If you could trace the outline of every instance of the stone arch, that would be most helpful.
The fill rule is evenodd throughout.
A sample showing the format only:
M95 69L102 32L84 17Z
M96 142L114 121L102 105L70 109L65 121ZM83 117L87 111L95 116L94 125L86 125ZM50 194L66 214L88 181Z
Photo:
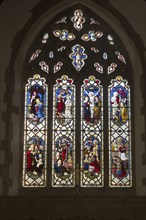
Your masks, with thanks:
M12 148L12 153L15 154L16 150L12 145L17 144L17 146L21 146L22 142L22 139L16 140L15 130L21 129L21 119L23 116L18 114L22 106L21 99L23 98L22 93L19 98L17 95L21 90L22 82L21 74L23 71L23 63L27 50L31 44L33 38L39 31L37 30L43 26L42 22L48 21L48 15L50 19L55 14L67 7L80 3L88 7L92 10L100 15L103 19L109 23L120 36L130 54L129 53L132 64L134 73L134 100L136 99L135 105L134 107L135 111L134 116L138 115L141 120L139 121L135 118L136 129L135 132L137 139L135 137L135 145L136 147L135 154L139 156L135 159L138 161L142 158L142 153L144 150L144 140L143 136L144 132L144 122L143 118L144 110L143 98L144 94L144 87L143 82L144 76L143 72L144 63L142 58L139 54L139 50L143 52L143 47L142 43L138 39L136 35L129 24L125 27L126 22L121 15L118 15L118 12L107 2L107 7L105 3L96 3L91 0L89 6L89 1L85 0L77 0L72 3L65 4L68 2L66 1L62 1L55 6L54 4L51 9L49 4L45 3L44 7L42 7L43 14L34 22L34 20L37 16L37 6L34 10L31 20L16 37L13 43L13 50L10 63L8 68L6 71L6 80L8 89L6 93L6 98L5 102L8 103L8 100L11 100L8 105L7 109L5 113L6 115L8 112L8 118L5 118L5 122L11 121L11 124L8 129L8 135L12 137L8 140L5 140L5 143L8 147L7 152ZM141 184L136 186L137 194L141 194L145 191L142 187L141 179L144 174L139 175L138 171L139 167L138 166L135 168L136 178ZM15 162L15 166L19 164L15 160L15 155L12 165L11 156L9 156L7 162L13 166ZM13 193L16 194L19 190L19 184L13 188ZM12 180L12 185L15 180L13 179L12 174L5 178L7 183L9 178ZM141 91L140 92L140 98L136 100L137 94L137 90ZM13 81L9 82L9 76L13 76ZM143 146L140 153L138 147L139 145ZM135 36L135 41L130 39L131 36ZM5 188L5 193L8 194L8 189ZM141 43L139 49L138 46L139 42ZM139 130L142 124L142 131ZM11 113L10 114L9 109L12 109ZM129 27L130 31L126 31ZM17 123L13 122L17 119ZM21 136L21 132L19 132L20 138ZM23 35L26 30L26 33L23 37ZM11 131L14 134L11 136ZM108 15L110 15L110 19L109 20ZM18 180L20 174L18 173ZM7 171L10 169L7 167ZM143 90L141 90L141 85L142 87ZM121 21L123 18L123 22Z

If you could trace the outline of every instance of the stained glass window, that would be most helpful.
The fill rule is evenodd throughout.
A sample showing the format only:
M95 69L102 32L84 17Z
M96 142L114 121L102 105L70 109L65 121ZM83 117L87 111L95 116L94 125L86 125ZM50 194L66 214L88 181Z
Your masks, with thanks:
M54 87L53 96L53 130L52 143L53 141L52 168L53 172L52 173L52 186L74 186L75 182L75 176L74 172L75 164L75 87L73 84L73 80L69 78L65 75L64 75L59 79L57 79L57 83Z
M132 179L131 156L131 117L130 92L130 88L128 85L128 81L123 79L121 76L117 76L116 79L111 80L111 84L109 87L109 98L108 96L109 102L109 161L110 165L109 170L109 183L111 187L115 186L122 187L128 187L132 185Z
M131 156L132 152L131 133L131 105L130 94L132 93L130 86L132 81L131 76L132 70L126 49L118 36L110 26L101 18L84 6L78 7L74 6L65 10L48 22L42 29L40 33L36 38L28 54L26 62L25 72L28 73L28 82L25 88L25 106L24 129L23 177L23 187L37 187L49 185L53 187L72 187L79 185L82 187L95 187L97 188L106 186L115 187L128 187L132 186L132 177ZM109 170L109 175L107 176L107 170Z
M83 170L83 172L81 172L81 185L84 186L103 186L103 92L101 84L100 86L100 81L93 76L90 76L89 79L84 79L84 84L81 89L81 149L81 167Z
M28 83L25 87L25 110L24 133L24 141L23 164L23 187L44 187L46 184L46 167L47 145L47 118L48 110L47 112L48 98L48 87L45 83L45 79L40 77L40 75L34 75L34 78L29 78Z

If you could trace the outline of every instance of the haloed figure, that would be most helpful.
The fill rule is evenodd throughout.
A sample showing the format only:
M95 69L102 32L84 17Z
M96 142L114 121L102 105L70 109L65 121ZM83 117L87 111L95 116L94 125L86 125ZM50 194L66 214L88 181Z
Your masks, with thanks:
M86 96L84 102L84 119L88 124L90 121L91 116L90 109L90 105L88 96Z
M36 97L35 104L36 102L35 107L35 114L39 120L44 117L43 109L43 105L42 102L41 102L39 97Z
M65 108L64 98L63 97L63 93L62 92L58 95L57 100L57 112L59 113L63 113Z
M88 96L86 97L88 97L88 101L90 108L90 122L93 123L94 123L94 112L95 108L94 110L95 106L95 102L97 102L97 97L95 100L95 96L96 98L99 92L98 90L95 94L93 91L89 91L89 92L85 90L85 92Z
M97 122L98 122L100 118L101 106L101 102L99 98L98 97L98 96L95 97L94 110L94 121Z
M72 104L71 97L69 94L66 96L65 107L65 122L66 124L71 121L72 115Z

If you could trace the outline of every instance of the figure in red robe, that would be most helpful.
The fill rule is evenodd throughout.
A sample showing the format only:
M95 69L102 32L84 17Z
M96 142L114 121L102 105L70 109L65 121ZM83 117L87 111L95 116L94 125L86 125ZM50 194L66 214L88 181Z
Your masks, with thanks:
M64 97L63 99L62 94L60 94L57 99L57 112L59 113L63 113L65 109Z

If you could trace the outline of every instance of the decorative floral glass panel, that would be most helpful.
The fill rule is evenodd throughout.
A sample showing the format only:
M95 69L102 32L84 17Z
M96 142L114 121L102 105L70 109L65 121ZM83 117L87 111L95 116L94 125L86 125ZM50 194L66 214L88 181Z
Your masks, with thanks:
M109 170L109 183L111 187L128 187L132 186L132 179L131 156L131 115L130 92L130 88L128 85L128 81L123 79L121 76L117 76L116 79L111 80L111 84L109 87L109 142L109 165L110 163Z
M93 76L88 77L90 78L84 80L84 84L81 88L81 170L82 168L81 177L81 186L85 187L87 186L91 187L98 186L103 186L103 92L101 84L100 86L100 81Z
M70 186L68 187L74 186L75 182L74 170L75 166L75 87L73 84L73 80L69 78L65 75L64 75L60 78L62 79L57 79L57 83L54 87L53 96L53 132L52 143L53 141L52 168L53 171L52 176L52 186L59 186L57 187L66 186L64 187Z
M33 78L29 78L28 83L25 87L25 105L24 128L24 141L23 164L23 187L44 187L46 184L46 166L47 144L47 117L48 111L47 113L48 97L48 88L45 83L45 79L40 77L40 76L35 74Z

